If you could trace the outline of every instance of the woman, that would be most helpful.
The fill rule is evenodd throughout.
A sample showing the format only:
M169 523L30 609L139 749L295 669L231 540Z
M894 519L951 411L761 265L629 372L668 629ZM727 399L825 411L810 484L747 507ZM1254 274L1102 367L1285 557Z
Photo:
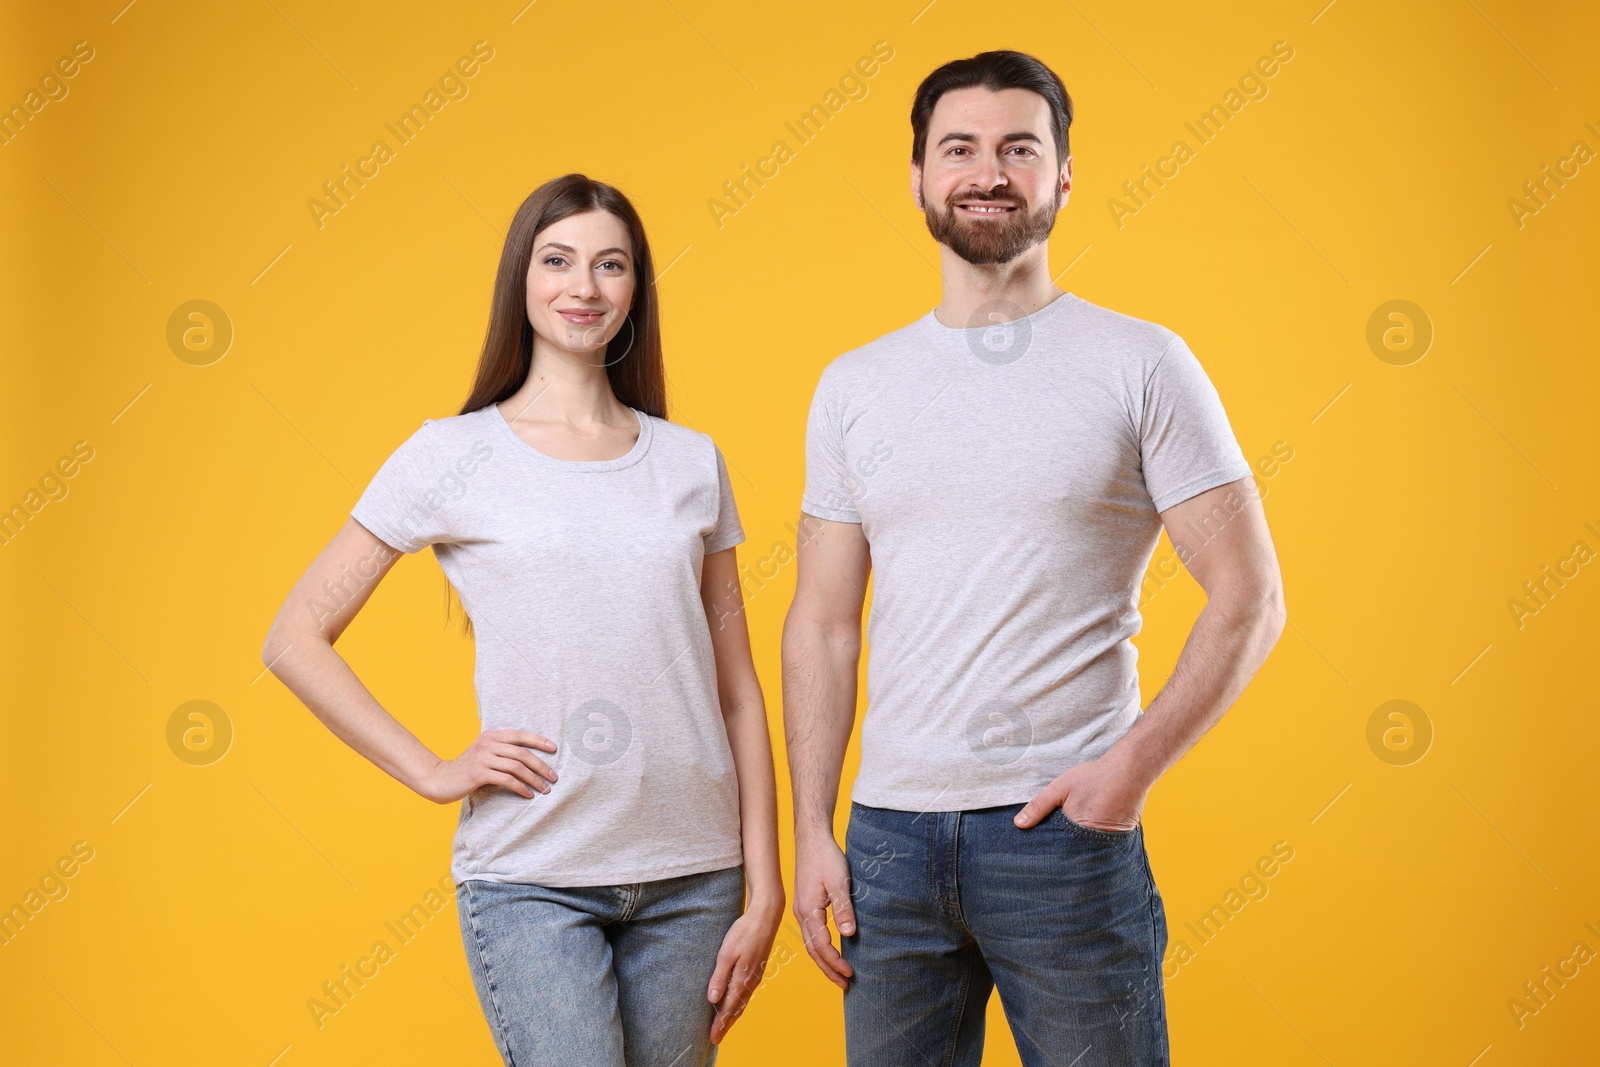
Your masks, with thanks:
M775 781L763 698L752 661L733 546L744 540L723 458L709 436L667 421L653 260L637 212L617 189L573 173L540 186L518 209L503 249L477 379L459 415L425 422L382 465L339 532L293 589L266 638L263 660L337 736L420 795L442 804L463 798L451 865L465 949L485 1014L506 1064L706 1065L759 982L785 906L777 856ZM455 759L439 758L381 707L331 647L396 559L431 544L477 639L475 680L483 733Z

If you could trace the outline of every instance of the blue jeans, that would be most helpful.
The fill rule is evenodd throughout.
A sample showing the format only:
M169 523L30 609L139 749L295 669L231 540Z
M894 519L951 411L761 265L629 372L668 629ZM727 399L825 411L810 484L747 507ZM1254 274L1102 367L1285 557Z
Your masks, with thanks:
M1143 845L1143 824L1126 833L1089 828L1069 819L1059 807L1031 829L1019 829L1012 821L1022 804L965 811L916 813L851 804L846 844L857 932L841 939L841 951L854 973L844 997L847 1060L850 1067L978 1067L982 1058L986 1004L996 987L1025 1067L1167 1067L1169 1058L1161 967L1167 944L1166 918Z
M626 885L567 888L476 880L463 881L457 890L458 911L469 968L494 1039L507 1067L559 1064L575 1067L709 1067L717 1055L708 1038L715 1008L706 995L722 939L744 908L744 879L742 865L721 870Z

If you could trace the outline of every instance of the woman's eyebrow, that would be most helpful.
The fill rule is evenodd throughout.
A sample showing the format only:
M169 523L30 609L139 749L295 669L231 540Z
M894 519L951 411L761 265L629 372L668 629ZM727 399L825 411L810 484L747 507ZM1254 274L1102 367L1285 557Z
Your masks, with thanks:
M537 248L535 251L550 247L576 254L576 250L570 246L559 242L547 242ZM611 247L609 248L600 250L596 255L603 255L619 253L625 256L630 255L625 249L618 247Z

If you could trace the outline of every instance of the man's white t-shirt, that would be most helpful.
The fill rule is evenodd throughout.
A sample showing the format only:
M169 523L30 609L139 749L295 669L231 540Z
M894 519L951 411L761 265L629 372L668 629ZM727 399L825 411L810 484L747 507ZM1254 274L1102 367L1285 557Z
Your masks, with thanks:
M1163 326L1115 312L1066 292L1033 314L983 328L948 328L930 313L834 360L822 371L807 424L804 512L823 519L860 524L870 549L874 581L861 764L851 797L863 805L913 811L959 810L1023 803L1070 766L1101 756L1142 713L1133 636L1141 630L1137 592L1161 532L1160 512L1202 491L1252 475L1212 383L1181 337Z
M742 862L737 780L719 701L710 629L700 590L703 558L744 541L723 456L708 435L635 410L640 436L626 456L604 461L559 461L525 443L492 404L467 414L427 421L382 464L350 514L389 546L411 554L429 543L472 620L476 644L475 686L482 728L531 730L557 742L554 755L534 750L560 777L548 793L525 797L500 785L484 786L463 799L453 846L452 878L565 886L626 884L722 869Z

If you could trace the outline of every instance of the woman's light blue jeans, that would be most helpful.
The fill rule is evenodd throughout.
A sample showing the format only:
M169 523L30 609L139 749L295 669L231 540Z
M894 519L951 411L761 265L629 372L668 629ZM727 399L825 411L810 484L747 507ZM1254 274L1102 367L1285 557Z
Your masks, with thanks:
M717 1048L708 1042L715 1008L706 995L722 939L744 908L743 865L710 872L626 885L567 888L468 879L458 886L458 911L469 966L488 1024L507 1067L559 1064L569 1067L707 1067L715 1062Z

